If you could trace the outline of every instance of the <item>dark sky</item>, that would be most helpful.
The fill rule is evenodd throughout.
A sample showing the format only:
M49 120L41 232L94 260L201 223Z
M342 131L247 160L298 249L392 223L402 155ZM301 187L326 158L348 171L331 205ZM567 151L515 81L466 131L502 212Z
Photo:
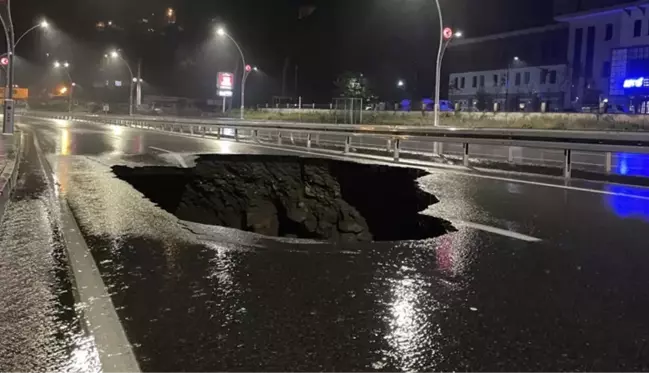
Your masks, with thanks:
M271 96L280 94L283 68L287 57L289 61L286 94L293 95L295 65L299 66L298 94L304 96L306 102L328 103L332 97L333 81L339 73L347 70L365 73L378 95L387 98L396 94L394 87L396 80L405 78L412 95L430 95L432 91L434 62L439 28L433 0L147 0L13 0L16 27L19 34L44 15L51 20L58 30L47 35L31 34L16 52L34 66L46 65L48 61L41 58L45 51L69 60L75 65L78 75L91 79L105 50L113 46L122 48L133 65L142 57L145 79L162 93L206 98L213 94L213 77L217 70L232 70L236 62L236 49L213 36L216 23L224 24L244 49L250 63L261 66L265 74L249 78L250 99L259 103L269 101ZM552 18L552 0L441 0L446 24L463 30L468 37L549 23ZM176 9L178 22L185 30L180 33L169 33L156 39L136 35L132 32L98 34L93 27L97 21L110 19L119 24L128 24L152 12L163 12L168 6ZM311 4L317 8L311 16L298 21L298 8Z

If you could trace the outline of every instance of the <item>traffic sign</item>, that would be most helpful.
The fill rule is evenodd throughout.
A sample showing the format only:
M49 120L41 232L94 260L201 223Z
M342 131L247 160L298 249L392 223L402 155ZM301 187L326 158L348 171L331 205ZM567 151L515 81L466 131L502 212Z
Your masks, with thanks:
M9 64L9 60L8 57L4 57L0 58L0 64L4 66L7 66Z
M251 65L246 65L245 67L245 71L247 72L251 72L252 70L252 69Z
M451 28L447 27L443 29L443 38L447 40L452 38L453 36L453 31Z

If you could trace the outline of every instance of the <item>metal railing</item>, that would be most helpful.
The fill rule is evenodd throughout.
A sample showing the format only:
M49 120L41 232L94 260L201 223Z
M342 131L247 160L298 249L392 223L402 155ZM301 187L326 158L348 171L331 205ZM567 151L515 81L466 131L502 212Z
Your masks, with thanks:
M613 153L638 153L649 154L649 133L593 131L470 128L418 127L393 126L344 125L258 121L244 121L220 119L191 119L172 117L89 115L61 113L27 112L25 116L66 120L86 121L151 129L201 136L232 138L236 141L270 142L285 146L287 141L294 145L302 145L307 148L332 146L341 148L344 154L349 154L353 147L379 150L384 154L389 153L395 162L412 153L427 153L433 155L434 143L439 143L437 155L445 150L442 145L456 146L461 143L460 157L463 165L470 166L470 150L472 146L509 147L509 153L506 157L509 162L513 161L512 148L527 148L549 150L562 153L563 174L567 179L571 176L574 152L596 153L604 155L604 168L607 173L611 173Z

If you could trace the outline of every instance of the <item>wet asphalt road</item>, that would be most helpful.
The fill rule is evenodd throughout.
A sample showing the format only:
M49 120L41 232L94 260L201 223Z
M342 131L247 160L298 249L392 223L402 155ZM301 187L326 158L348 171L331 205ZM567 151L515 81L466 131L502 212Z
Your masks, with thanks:
M271 150L231 142L182 137L127 128L61 121L22 119L22 130L35 132L55 174L62 196L67 199L102 273L143 370L152 371L193 370L645 370L649 369L649 321L645 314L649 304L649 190L637 187L576 182L572 186L592 188L606 194L550 186L557 181L525 177L526 183L436 169L421 181L422 186L442 200L427 212L455 222L459 231L427 241L392 244L373 244L330 250L306 252L293 245L221 228L198 227L180 222L148 201L126 183L113 177L111 165L178 164L178 158L166 151L185 153L265 153ZM502 230L538 238L540 243L503 235Z

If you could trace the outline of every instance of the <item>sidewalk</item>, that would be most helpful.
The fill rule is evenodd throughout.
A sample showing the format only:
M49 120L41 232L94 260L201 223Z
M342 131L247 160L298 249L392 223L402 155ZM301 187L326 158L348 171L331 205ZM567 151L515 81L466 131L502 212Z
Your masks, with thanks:
M20 163L21 133L18 132L14 134L0 134L0 221L1 221L10 195L16 184L16 180L18 172L18 164Z

